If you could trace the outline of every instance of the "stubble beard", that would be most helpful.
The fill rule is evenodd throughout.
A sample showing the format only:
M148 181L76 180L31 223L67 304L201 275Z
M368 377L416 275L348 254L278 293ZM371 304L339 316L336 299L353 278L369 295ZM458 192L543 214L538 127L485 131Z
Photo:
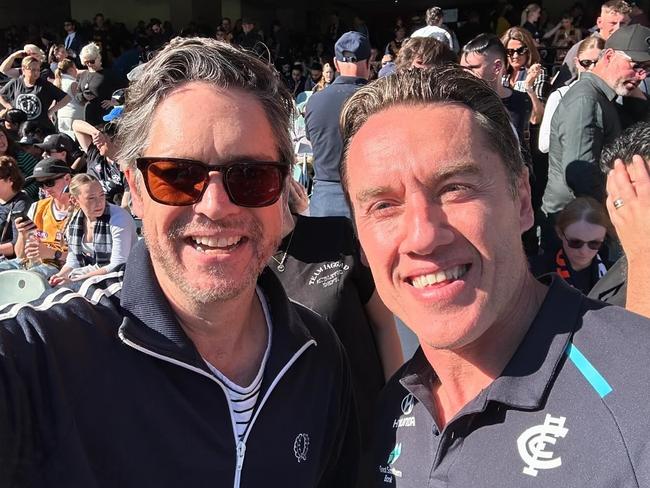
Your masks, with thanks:
M170 245L165 248L160 245L158 236L148 230L146 223L143 227L144 238L153 261L159 264L169 281L174 284L183 295L185 300L198 306L202 306L212 303L231 300L239 296L246 291L254 289L258 278L273 253L280 243L280 237L273 241L264 242L262 230L256 222L247 222L246 226L249 242L253 250L253 257L247 266L243 275L233 276L228 266L220 265L214 265L202 270L204 280L206 275L212 284L208 287L196 287L196 280L192 280L191 272L180 263L179 255L174 249L181 244L182 236L199 227L186 224L176 223L165 233L164 238ZM235 226L231 224L218 227L222 229ZM207 226L201 226L204 230ZM216 227L211 225L212 230Z

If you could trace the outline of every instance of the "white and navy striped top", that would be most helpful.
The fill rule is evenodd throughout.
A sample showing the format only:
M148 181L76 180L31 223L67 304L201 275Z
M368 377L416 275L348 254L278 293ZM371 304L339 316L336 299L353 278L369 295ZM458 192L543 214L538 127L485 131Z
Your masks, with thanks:
M263 309L268 331L268 338L266 348L258 373L249 386L243 387L231 381L216 368L207 361L205 361L210 370L224 385L229 398L229 405L231 409L232 416L236 424L236 434L238 439L242 440L254 414L266 364L270 351L271 344L272 326L265 297L258 287L257 294Z

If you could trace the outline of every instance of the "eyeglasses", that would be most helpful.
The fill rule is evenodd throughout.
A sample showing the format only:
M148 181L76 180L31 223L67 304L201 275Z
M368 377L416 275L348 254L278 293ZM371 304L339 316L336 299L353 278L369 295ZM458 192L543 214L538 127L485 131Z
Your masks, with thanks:
M94 65L96 61L95 59L90 59L92 60L87 60L82 64L87 65Z
M580 60L578 60L578 62L583 68L588 70L591 67L596 65L598 60L582 59Z
M508 57L512 57L516 54L519 56L521 56L528 53L528 49L525 45L515 49L506 49L506 53Z
M632 70L638 75L642 75L646 74L647 75L650 70L650 63L645 62L641 63L642 62L636 62L628 55L621 51L615 51L620 55L626 59L630 64Z
M51 179L45 180L39 182L40 185L47 188L51 188L55 186L56 182L60 179L63 178L64 175Z
M143 174L146 189L153 200L160 204L174 206L185 206L194 204L200 201L209 183L209 173L215 171L221 172L226 193L232 203L239 206L252 208L270 206L278 200L283 190L286 177L290 168L289 164L278 162L236 162L219 165L209 165L199 161L176 158L145 157L136 159L136 166Z
M600 249L603 243L603 240L598 240L584 241L579 239L575 239L569 238L562 232L561 232L563 236L566 241L569 248L576 249L581 249L585 244L592 250L596 251Z

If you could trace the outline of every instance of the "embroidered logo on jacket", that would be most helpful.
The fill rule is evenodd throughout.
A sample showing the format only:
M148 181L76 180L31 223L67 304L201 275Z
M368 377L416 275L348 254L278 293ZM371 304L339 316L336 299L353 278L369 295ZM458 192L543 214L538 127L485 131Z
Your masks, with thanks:
M535 426L529 428L520 435L517 441L517 445L519 453L526 465L523 469L523 473L536 478L539 470L544 469L546 470L556 468L562 465L561 457L554 457L553 451L548 449L549 445L555 445L558 438L563 438L568 434L568 429L564 427L566 417L553 417L548 413L543 424Z
M309 435L305 433L301 433L297 435L293 446L294 454L299 463L303 461L307 461L307 454L309 446Z

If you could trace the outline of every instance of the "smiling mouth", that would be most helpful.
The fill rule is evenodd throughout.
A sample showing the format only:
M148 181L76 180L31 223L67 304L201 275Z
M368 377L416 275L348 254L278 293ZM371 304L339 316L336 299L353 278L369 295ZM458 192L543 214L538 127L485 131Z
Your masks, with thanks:
M461 278L466 274L470 267L469 263L433 273L422 275L409 279L410 284L415 288L422 289L431 286L450 283Z
M227 251L231 251L247 240L248 239L240 235L227 238L221 237L190 237L188 240L191 245L198 251L204 253L212 251L216 251L220 252Z

